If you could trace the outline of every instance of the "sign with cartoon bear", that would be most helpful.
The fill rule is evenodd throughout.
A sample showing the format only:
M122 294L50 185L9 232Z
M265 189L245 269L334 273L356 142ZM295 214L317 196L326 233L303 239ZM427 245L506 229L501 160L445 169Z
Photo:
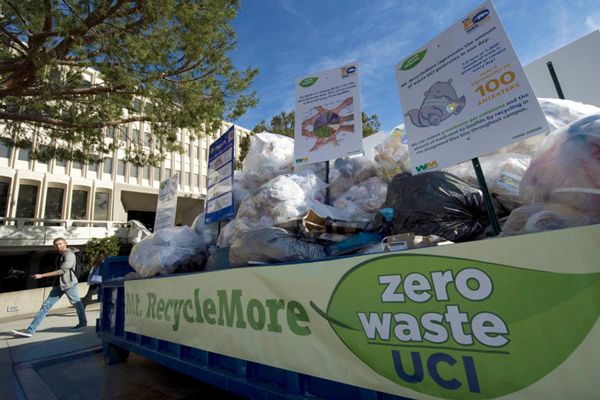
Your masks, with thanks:
M444 32L395 66L395 70L409 145L412 172L417 173L440 169L490 152L549 130L545 117L492 3L488 1L474 10Z

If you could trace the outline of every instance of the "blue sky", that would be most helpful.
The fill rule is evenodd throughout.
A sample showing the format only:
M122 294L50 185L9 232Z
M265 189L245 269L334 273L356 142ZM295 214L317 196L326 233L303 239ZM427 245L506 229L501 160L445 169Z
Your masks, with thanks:
M369 115L376 114L381 122L381 129L388 132L403 121L393 67L397 63L441 33L483 2L467 0L283 0L243 0L241 9L232 24L237 34L238 48L229 54L239 69L249 65L260 68L253 85L260 99L259 105L234 122L247 129L253 129L263 118L268 124L274 115L293 110L295 99L295 79L359 60L362 110ZM523 66L600 28L600 1L594 0L495 0L494 4Z

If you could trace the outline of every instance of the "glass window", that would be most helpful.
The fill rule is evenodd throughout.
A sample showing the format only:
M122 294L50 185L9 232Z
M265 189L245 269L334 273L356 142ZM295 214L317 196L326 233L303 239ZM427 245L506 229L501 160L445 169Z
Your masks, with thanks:
M111 158L106 158L104 159L103 168L103 172L107 174L112 174L113 168L113 159Z
M86 219L86 213L88 196L88 192L84 190L73 190L72 199L72 205L71 214L70 218L76 220L82 220Z
M150 102L146 102L145 105L145 111L148 112L152 111L152 107L153 107L151 103Z
M143 167L143 178L145 179L149 179L150 173L150 166L147 166L147 165Z
M125 176L126 165L125 162L126 161L118 160L117 173L117 175L124 176Z
M135 111L139 112L141 108L141 100L139 99L134 99L134 105L133 107Z
M38 186L30 185L20 184L19 189L16 213L16 218L34 218L38 191ZM27 225L31 225L32 223L28 221Z
M91 81L87 79L84 78L82 85L83 88L90 88L91 86Z
M146 132L144 136L144 146L149 147L151 146L151 137L152 137L150 133L148 132Z
M106 128L106 137L109 138L113 138L115 137L116 127L114 126L110 126Z
M75 169L81 170L82 168L82 163L74 161L73 161L72 165L74 170Z
M205 183L205 187L208 187L208 177L206 174L204 177Z
M131 164L130 167L130 177L135 178L139 177L138 176L138 166Z
M120 141L124 141L126 140L127 132L127 127L122 125L120 126L119 127L119 139Z
M192 143L191 145L190 143L188 146L188 157L192 157L193 147Z
M98 164L96 163L89 163L88 166L88 172L97 172L98 166Z
M109 197L109 193L95 193L94 214L94 220L99 220L104 221L108 220L108 211Z
M194 146L194 151L192 155L193 158L195 159L199 157L199 150L198 146Z
M46 219L61 219L62 217L64 194L64 189L60 188L54 188L50 187L47 191L47 195L45 209L45 215L44 213Z
M66 160L61 160L57 159L55 162L55 165L61 167L66 167Z
M5 143L0 142L0 157L5 158L10 158L11 148L11 147L4 144Z
M160 168L158 167L154 167L154 181L159 181L160 179Z
M171 169L169 168L165 168L165 179L167 179L171 177Z
M199 181L199 176L198 174L194 174L193 181L193 185L199 187L200 182Z
M0 217L6 217L7 213L8 196L10 185L8 182L0 182ZM0 221L0 225L4 225L4 221Z
M190 179L190 175L192 175L188 172L185 172L185 184L189 186L190 185L191 185Z
M31 148L20 148L19 151L18 155L18 159L24 161L30 161L31 157Z

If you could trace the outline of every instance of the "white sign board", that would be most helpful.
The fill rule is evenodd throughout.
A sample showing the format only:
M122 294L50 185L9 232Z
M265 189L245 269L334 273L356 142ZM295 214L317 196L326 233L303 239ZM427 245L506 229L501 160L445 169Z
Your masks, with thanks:
M412 173L418 173L450 166L545 132L549 130L545 117L505 31L491 2L487 1L412 55L395 66L396 75L409 145Z
M360 102L360 96L358 62L353 62L346 65L296 80L296 89L294 157L294 165L309 164L362 153L362 122Z
M174 227L175 219L176 215L177 197L179 175L178 173L160 183L157 205L157 209L155 218L154 231L155 232L165 228L170 228Z

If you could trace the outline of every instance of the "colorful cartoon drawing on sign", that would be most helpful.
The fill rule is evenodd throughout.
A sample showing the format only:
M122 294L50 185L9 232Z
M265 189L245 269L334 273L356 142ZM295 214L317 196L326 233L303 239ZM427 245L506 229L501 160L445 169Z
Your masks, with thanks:
M339 281L331 296L326 312L311 302L311 307L328 321L340 339L356 356L377 373L398 384L421 393L448 399L487 399L500 397L522 390L543 378L563 363L577 349L596 323L600 314L600 273L578 274L552 273L458 258L420 255L395 255L371 259L349 270Z
M452 78L445 82L437 82L433 84L429 90L424 93L424 99L420 109L412 109L404 115L409 116L413 125L420 128L432 126L438 126L440 123L454 114L457 115L463 110L466 104L466 99L464 95L459 98L455 90L452 86Z
M317 114L306 120L302 123L302 135L307 137L316 138L316 143L309 151L315 151L331 142L334 146L339 146L337 135L343 131L354 132L354 123L346 124L346 122L351 122L355 119L353 114L343 116L339 116L340 112L353 103L353 97L348 97L339 105L332 109L326 109L320 105L313 108L317 111Z

